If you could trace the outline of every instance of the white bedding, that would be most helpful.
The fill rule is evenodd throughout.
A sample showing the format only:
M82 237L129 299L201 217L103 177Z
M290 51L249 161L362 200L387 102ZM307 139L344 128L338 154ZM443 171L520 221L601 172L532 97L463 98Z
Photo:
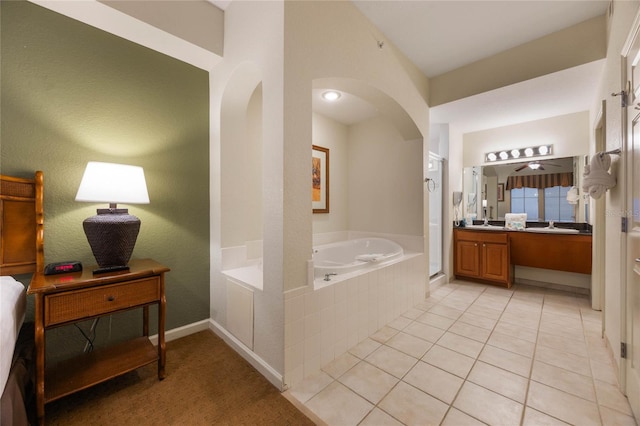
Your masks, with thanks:
M9 276L0 276L0 395L2 394L10 371L14 348L19 332L25 318L26 304L26 291L24 285L13 278Z

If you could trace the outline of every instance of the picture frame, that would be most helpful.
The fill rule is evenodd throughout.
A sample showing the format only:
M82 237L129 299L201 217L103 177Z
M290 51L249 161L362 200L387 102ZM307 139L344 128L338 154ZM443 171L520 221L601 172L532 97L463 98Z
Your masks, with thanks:
M316 145L312 145L312 205L313 213L329 213L329 179L330 175L329 160L329 149Z
M504 183L500 183L498 184L497 193L497 201L499 202L503 202L504 200Z

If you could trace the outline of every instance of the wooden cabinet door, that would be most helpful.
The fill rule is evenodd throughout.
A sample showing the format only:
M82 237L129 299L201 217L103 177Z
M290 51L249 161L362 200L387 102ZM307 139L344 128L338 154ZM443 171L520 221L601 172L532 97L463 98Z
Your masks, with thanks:
M458 275L463 275L473 277L480 277L480 267L479 248L477 242L463 240L461 241L457 241L456 246L456 258L455 273Z
M508 249L506 244L501 244L485 242L486 243L482 243L482 277L486 279L507 282L508 280L508 270L509 266L508 253Z

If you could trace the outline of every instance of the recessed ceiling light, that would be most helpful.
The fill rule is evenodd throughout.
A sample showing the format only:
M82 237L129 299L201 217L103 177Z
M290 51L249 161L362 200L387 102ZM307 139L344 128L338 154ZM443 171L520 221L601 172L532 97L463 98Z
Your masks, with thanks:
M322 94L322 97L324 100L332 102L335 101L341 97L341 93L336 91L334 91L330 90L332 91L327 91Z

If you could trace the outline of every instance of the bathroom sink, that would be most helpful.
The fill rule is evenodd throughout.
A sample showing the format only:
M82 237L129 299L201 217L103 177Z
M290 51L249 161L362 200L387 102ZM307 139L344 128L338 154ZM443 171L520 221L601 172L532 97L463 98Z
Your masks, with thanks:
M548 233L571 234L576 234L580 231L576 229L560 228L538 227L540 228L533 227L526 228L527 233L528 232Z
M482 230L499 231L503 231L506 229L502 226L494 225L466 225L466 228L473 229Z

